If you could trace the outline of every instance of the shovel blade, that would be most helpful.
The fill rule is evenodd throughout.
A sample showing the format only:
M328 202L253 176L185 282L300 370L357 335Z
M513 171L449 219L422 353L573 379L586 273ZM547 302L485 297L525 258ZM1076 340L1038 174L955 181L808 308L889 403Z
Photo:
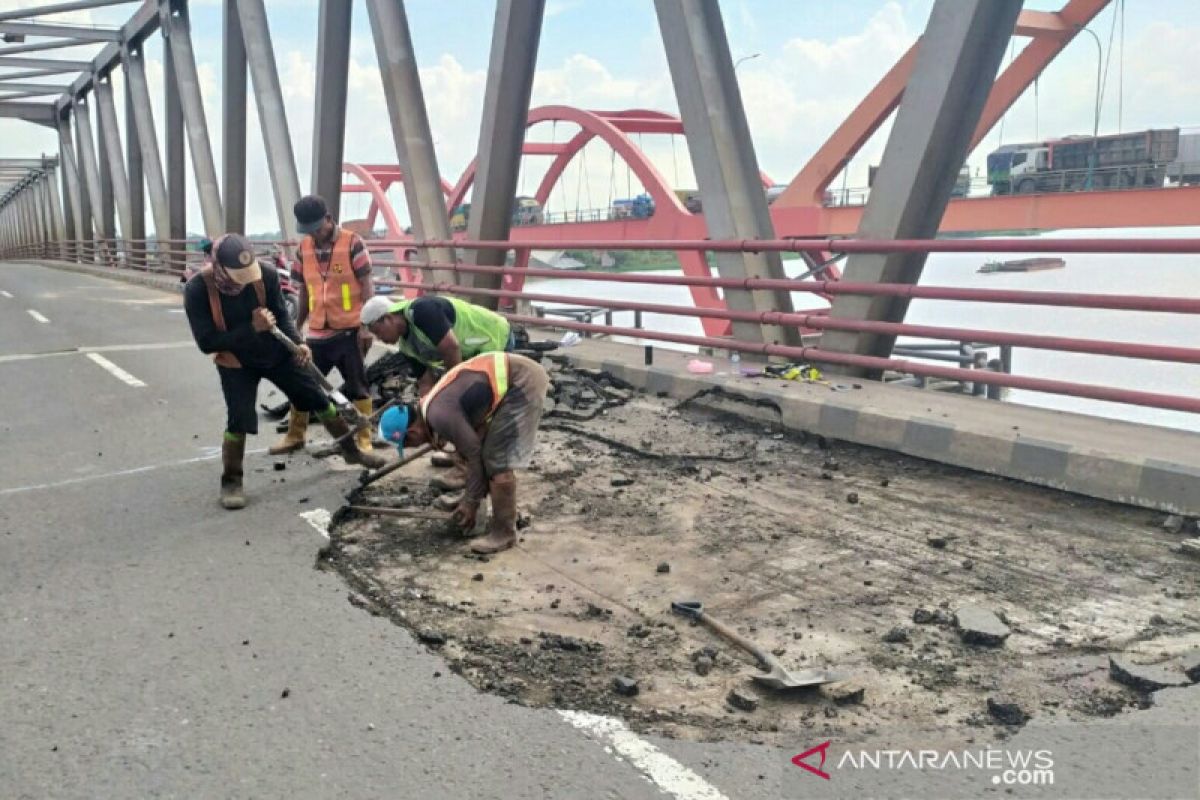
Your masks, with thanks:
M793 672L781 669L777 669L765 674L752 675L752 680L759 685L778 690L802 688L821 685L839 680L836 676L824 670L816 669L810 669Z

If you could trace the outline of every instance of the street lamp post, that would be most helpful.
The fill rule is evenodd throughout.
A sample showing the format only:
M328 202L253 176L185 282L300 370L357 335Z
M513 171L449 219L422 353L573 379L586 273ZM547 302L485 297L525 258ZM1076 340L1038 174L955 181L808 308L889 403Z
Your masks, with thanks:
M1102 45L1097 34L1086 26L1079 29L1091 35L1096 44L1098 57L1097 62L1096 95L1094 114L1093 136L1091 152L1089 159L1089 169L1086 181L1085 188L1090 191L1093 187L1094 175L1097 157L1097 143L1101 98L1101 82L1103 55Z
M741 57L735 61L733 68L735 72L739 65L745 61L752 60L761 56L761 53L755 53L750 55Z

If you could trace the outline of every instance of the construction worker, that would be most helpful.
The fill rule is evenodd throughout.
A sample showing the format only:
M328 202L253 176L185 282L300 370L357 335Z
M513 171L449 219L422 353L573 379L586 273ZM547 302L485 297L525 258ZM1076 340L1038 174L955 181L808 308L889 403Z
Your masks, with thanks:
M510 548L516 543L516 479L514 470L527 467L532 454L549 380L545 371L538 363L523 356L495 351L470 358L450 369L417 404L389 409L381 420L381 435L400 446L451 442L466 465L467 477L465 492L453 514L453 521L465 531L473 530L480 501L490 495L492 512L486 534L472 542L471 551L486 555Z
M325 376L336 367L343 379L342 391L364 417L371 417L373 409L365 372L364 353L360 339L360 315L364 302L374 295L370 258L361 236L340 227L332 218L323 198L308 194L296 202L294 210L298 231L303 234L292 276L298 287L296 328L303 331L307 322L306 344L312 349L314 363ZM283 438L268 450L274 456L304 449L309 417L294 406L290 409L288 428ZM366 452L371 449L371 431L365 428L357 434L358 447Z
M278 387L303 414L315 413L335 439L349 433L349 427L305 365L312 359L311 350L303 343L296 358L269 332L275 326L298 344L301 340L286 311L276 270L260 266L247 239L231 233L214 243L212 264L193 276L185 287L184 306L196 342L201 352L214 355L226 404L227 419L222 450L223 468L219 500L226 509L241 509L246 503L243 488L243 464L247 434L257 434L256 394L259 383L264 377ZM382 457L360 451L349 436L340 443L345 461L375 469L387 462Z

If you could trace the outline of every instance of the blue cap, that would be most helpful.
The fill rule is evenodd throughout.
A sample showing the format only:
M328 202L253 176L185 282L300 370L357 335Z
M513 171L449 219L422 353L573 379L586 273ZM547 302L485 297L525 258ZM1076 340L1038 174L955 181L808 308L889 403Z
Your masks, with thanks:
M395 406L388 409L382 414L379 424L379 437L394 445L402 457L405 438L409 424L410 412L408 406Z

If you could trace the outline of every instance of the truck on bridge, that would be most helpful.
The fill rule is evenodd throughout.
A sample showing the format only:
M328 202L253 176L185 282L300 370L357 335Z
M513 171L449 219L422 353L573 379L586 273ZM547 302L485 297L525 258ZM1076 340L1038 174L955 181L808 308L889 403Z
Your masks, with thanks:
M1162 187L1170 164L1178 158L1181 132L1176 128L1100 136L1074 136L1044 142L1006 145L989 154L987 160L988 181L994 195L1079 191L1093 189L1147 188Z

